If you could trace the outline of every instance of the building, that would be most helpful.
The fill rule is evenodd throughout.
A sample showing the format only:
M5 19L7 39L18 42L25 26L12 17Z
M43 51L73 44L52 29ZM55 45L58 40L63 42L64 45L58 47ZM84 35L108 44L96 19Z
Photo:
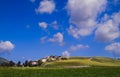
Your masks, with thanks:
M30 65L31 63L31 66L37 66L38 65L38 61L31 61Z
M48 59L44 58L40 60L43 62L43 63L47 61L47 60Z

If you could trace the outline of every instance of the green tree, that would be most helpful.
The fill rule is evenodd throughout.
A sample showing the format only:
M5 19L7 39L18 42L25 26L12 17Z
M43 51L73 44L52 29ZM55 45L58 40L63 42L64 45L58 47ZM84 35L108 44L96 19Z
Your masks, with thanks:
M2 62L0 66L5 66L5 67L10 65L8 64L10 63L3 62L3 64Z
M25 67L29 66L29 63L27 59L24 64Z
M40 60L38 60L38 66L42 66L41 65L43 62Z
M21 62L19 61L18 60L17 66L20 67L21 66Z
M15 63L13 61L9 61L9 66L15 66Z

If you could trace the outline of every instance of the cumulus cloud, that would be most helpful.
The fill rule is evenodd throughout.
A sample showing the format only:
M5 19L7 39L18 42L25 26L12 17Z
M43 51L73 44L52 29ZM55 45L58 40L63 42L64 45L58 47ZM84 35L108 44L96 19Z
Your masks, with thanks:
M41 37L40 40L41 43L50 42L55 42L59 44L59 46L64 46L65 44L63 40L64 40L64 37L62 33L58 32L59 33L54 34L51 38L47 36Z
M74 46L73 44L69 49L69 51L76 51L80 49L86 49L90 47L87 45L77 44L79 45Z
M108 51L109 51L118 55L120 55L120 43L118 42L114 43L113 43L105 47L105 50Z
M54 33L53 38L50 38L49 41L52 42L57 42L62 43L64 39L64 37L62 33L59 32L55 34Z
M9 41L0 41L0 53L9 52L14 49L14 44L13 44Z
M89 47L89 45L77 44L79 45L73 45L67 50L63 52L62 51L62 55L68 58L69 58L71 53L74 51L76 51L82 49L88 49Z
M39 27L40 27L44 29L46 29L48 25L46 22L40 22L38 23Z
M63 53L62 51L62 56L68 58L70 57L70 53L68 51L64 51Z
M111 16L106 15L104 16L103 21L102 23L98 24L99 26L96 31L95 34L95 39L102 42L110 42L115 40L115 39L120 37L120 31L119 30L120 22L119 17L120 19L120 11L119 13L115 13Z
M40 22L38 23L39 27L43 28L44 29L48 28L49 27L53 28L54 30L58 30L59 29L58 22L56 20L50 23L44 22Z
M55 2L52 0L44 0L40 2L39 6L36 10L37 13L42 13L40 14L45 13L51 14L55 9Z
M104 10L106 6L107 0L68 0L67 7L68 12L70 16L70 23L74 24L76 26L70 26L69 30L68 28L68 33L72 35L73 37L77 38L81 36L87 36L91 34L95 28L96 26L97 21L96 23L96 21L97 15L104 11Z

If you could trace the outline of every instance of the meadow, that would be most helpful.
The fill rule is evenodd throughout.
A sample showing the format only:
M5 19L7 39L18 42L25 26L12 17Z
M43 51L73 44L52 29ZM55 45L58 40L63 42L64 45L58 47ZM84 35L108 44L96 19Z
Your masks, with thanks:
M10 68L4 67L0 67L0 77L120 77L120 67L93 67L77 68L49 68L33 67L8 67Z

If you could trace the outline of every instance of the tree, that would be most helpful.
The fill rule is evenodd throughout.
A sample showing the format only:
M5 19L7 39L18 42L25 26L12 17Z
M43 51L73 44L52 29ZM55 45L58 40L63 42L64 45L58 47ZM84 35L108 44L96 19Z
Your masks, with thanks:
M28 64L29 67L33 66L32 65L32 61L29 61Z
M9 66L15 66L15 63L13 61L9 61Z
M8 64L10 63L3 62L3 64L2 62L0 66L5 66L5 67L10 65Z
M23 66L25 66L24 62L22 65Z
M29 63L27 59L24 64L25 67L29 66Z
M43 62L40 60L38 60L38 66L42 66L41 65Z
M20 67L21 66L21 62L19 61L18 60L17 66Z

